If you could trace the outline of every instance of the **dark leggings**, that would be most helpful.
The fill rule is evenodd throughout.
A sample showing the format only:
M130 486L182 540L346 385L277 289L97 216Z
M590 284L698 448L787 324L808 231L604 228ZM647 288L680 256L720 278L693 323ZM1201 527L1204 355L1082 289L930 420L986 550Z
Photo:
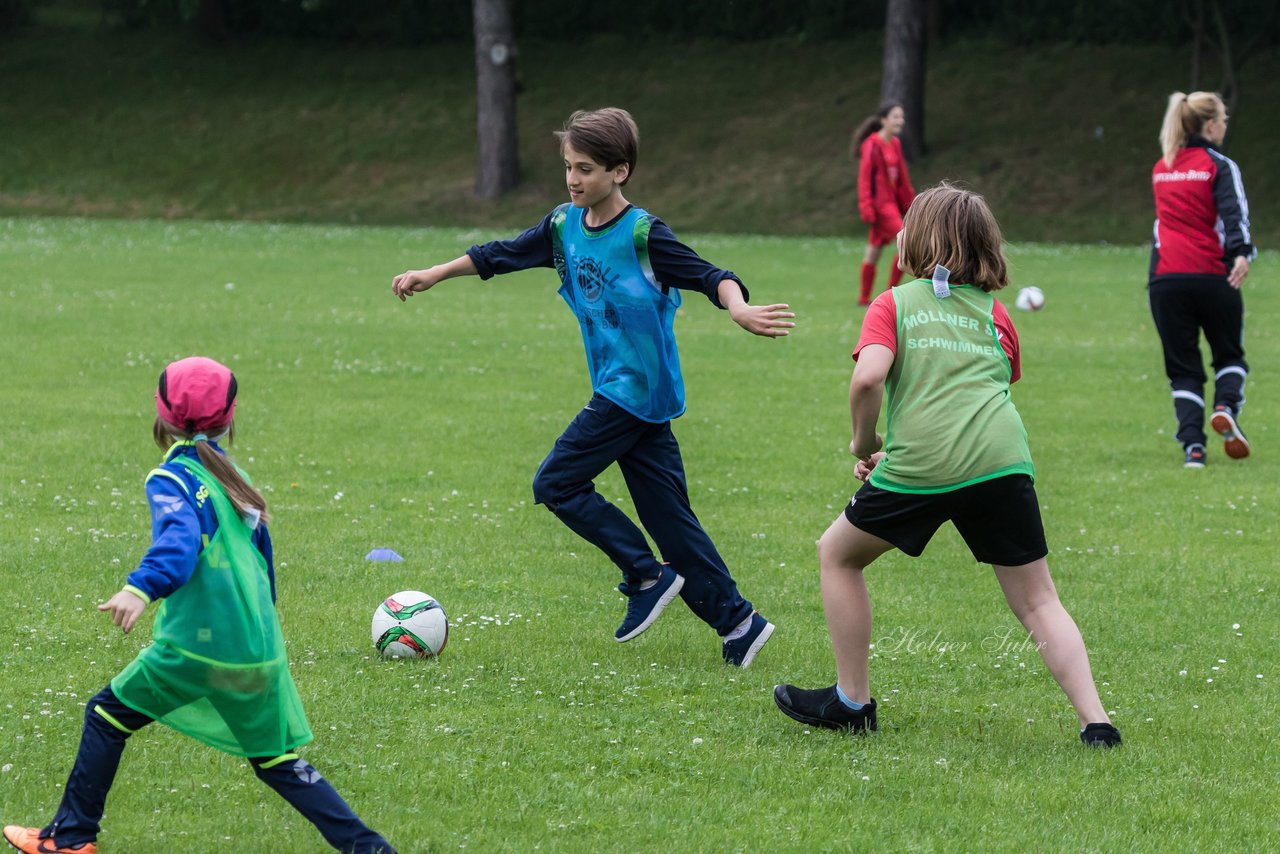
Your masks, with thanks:
M128 737L154 719L123 704L108 685L90 700L86 707L85 722L77 756L55 818L41 831L41 838L55 837L57 846L70 847L96 840L107 796L115 777ZM292 752L278 757L249 758L255 775L316 826L328 844L345 854L396 854L389 843L360 820L331 785L308 763Z

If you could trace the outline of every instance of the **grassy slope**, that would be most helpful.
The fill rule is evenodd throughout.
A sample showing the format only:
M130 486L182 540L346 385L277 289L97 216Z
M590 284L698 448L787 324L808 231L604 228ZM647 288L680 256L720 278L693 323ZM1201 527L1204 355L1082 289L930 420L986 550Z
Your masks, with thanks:
M572 109L613 103L630 107L643 129L642 157L630 196L685 231L838 235L859 234L853 206L854 174L845 156L849 132L878 98L880 48L875 33L825 43L671 44L604 38L578 45L524 44L521 48L521 156L527 182L498 204L471 198L474 154L473 62L470 45L436 45L417 50L247 43L210 49L176 37L122 33L97 28L55 8L43 11L47 22L0 45L0 77L7 95L0 103L0 212L515 227L528 224L564 195L551 133ZM1148 168L1158 154L1155 139L1166 93L1184 85L1185 52L1166 49L1061 47L994 50L970 43L936 46L931 55L927 113L930 154L913 169L918 186L946 177L964 180L989 196L1012 239L1139 243L1149 234ZM1260 244L1275 246L1280 220L1273 211L1280 171L1274 147L1280 116L1263 107L1280 96L1280 58L1261 55L1242 71L1243 98L1228 151L1242 163Z
M953 530L942 530L919 561L888 555L868 574L876 611L873 689L883 702L882 731L868 740L806 730L777 713L768 693L777 681L828 685L833 668L819 601L813 542L851 494L847 412L848 352L859 325L844 275L857 249L852 240L692 236L696 249L741 271L760 296L791 301L804 324L786 341L753 340L699 299L688 299L677 323L691 408L677 424L694 505L748 595L780 629L749 671L726 670L712 634L679 604L645 637L620 646L610 636L622 611L611 567L529 498L532 471L587 392L579 338L546 270L489 283L451 282L402 306L388 294L390 274L424 258L445 257L489 231L26 219L0 221L0 362L9 371L0 422L0 587L8 592L0 638L0 819L43 822L57 803L80 728L81 704L138 651L151 621L126 638L90 607L111 593L146 547L148 522L140 481L158 455L149 438L151 390L164 361L199 349L232 363L242 383L236 456L271 500L286 634L296 678L318 739L305 753L401 851L1035 851L1276 851L1277 641L1275 566L1278 405L1275 372L1257 370L1246 418L1257 453L1244 464L1224 460L1215 442L1207 470L1183 471L1142 288L1115 285L1144 268L1140 248L1013 246L1015 279L1042 285L1050 302L1041 314L1017 315L1027 375L1013 390L1033 443L1056 583L1089 643L1095 675L1127 746L1107 755L1080 749L1070 709L1016 629L989 572L973 563ZM107 808L103 852L318 850L316 833L255 781L242 763L155 726L134 739ZM448 607L455 633L439 662L371 661L367 621L380 597L403 588L427 589ZM1276 261L1270 252L1246 286L1251 328L1265 328L1280 302L1260 271ZM1249 354L1259 367L1277 362L1280 341L1252 335ZM622 478L612 469L599 478L600 492L628 507ZM373 546L396 547L404 563L368 564L362 556Z

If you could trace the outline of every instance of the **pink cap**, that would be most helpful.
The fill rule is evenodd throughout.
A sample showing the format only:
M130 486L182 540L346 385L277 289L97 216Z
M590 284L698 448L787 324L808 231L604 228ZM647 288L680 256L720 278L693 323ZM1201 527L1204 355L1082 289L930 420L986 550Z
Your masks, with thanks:
M195 356L169 364L160 376L156 397L157 412L164 421L181 431L189 433L203 432L229 424L234 413L237 382L231 370L213 359Z

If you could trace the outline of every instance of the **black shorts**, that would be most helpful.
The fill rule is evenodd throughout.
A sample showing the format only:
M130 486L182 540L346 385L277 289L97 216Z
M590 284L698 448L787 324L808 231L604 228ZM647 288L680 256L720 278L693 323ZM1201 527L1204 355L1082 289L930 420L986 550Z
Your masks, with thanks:
M944 493L924 494L892 492L878 488L868 482L857 492L845 510L845 517L857 528L889 542L908 555L918 557L944 521L951 520L976 559L981 562L1007 566L1020 566L1045 557L1048 551L1033 482L1029 475L1019 474L1000 477Z

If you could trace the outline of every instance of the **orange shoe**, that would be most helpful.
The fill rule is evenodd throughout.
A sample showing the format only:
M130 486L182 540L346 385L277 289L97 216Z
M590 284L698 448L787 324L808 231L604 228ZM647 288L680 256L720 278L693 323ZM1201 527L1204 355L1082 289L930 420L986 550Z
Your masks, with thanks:
M40 828L6 825L3 831L4 838L12 847L26 854L96 854L96 844L92 842L82 843L75 847L58 847L53 838L39 838Z

